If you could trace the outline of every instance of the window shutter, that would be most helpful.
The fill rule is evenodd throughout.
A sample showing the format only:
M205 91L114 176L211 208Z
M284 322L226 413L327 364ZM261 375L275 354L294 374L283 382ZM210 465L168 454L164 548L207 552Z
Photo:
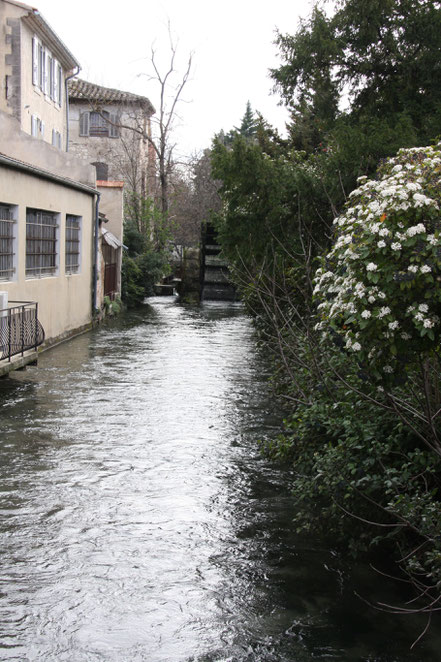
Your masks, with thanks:
M55 60L51 57L50 56L49 62L50 66L49 75L49 93L51 100L55 101L55 81L56 73Z
M36 115L32 115L31 118L31 135L34 137L38 136L37 135L37 117Z
M90 113L88 112L82 112L80 116L80 126L79 135L82 136L88 136L89 134L89 121Z
M52 60L53 72L53 92L51 98L57 103L59 103L59 63L54 59Z
M112 114L111 112L110 117L110 130L109 134L111 138L118 138L119 136L119 127L116 125L119 123L119 119L117 114Z
M44 120L43 122L41 119L40 124L40 132L42 137L44 136L45 126Z
M32 43L32 80L33 84L38 86L39 82L38 77L38 65L39 55L38 46L39 46L37 38L33 36Z
M57 132L57 146L60 150L61 148L61 133L59 132Z
M58 62L57 65L57 70L56 77L58 81L58 94L57 94L55 99L57 103L58 103L60 107L62 105L63 83L63 71L61 66Z
M50 60L50 56L48 52L44 50L43 59L44 66L43 87L43 91L45 95L49 95L49 76Z
M52 129L52 146L56 146L56 133L57 133L55 129Z
M42 91L44 88L44 65L45 55L43 47L41 43L37 41L38 45L38 85Z

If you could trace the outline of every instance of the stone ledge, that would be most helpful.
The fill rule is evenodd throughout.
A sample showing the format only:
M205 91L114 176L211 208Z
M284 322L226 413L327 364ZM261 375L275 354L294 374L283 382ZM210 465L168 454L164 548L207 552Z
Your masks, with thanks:
M4 376L8 374L12 371L23 369L25 367L30 364L36 364L38 357L38 351L30 350L25 352L23 356L20 355L11 357L11 360L5 359L0 361L0 377Z

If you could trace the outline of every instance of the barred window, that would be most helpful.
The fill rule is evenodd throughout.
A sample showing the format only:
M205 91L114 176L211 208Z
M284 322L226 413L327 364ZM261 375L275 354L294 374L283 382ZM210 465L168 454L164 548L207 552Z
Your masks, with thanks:
M65 251L65 270L66 274L72 274L79 273L80 267L80 251L81 229L81 217L73 215L66 215Z
M26 276L33 277L39 277L56 274L57 269L57 237L58 231L57 214L46 211L28 208L26 215Z
M15 270L14 267L14 220L12 210L9 205L0 205L0 280L10 280L13 276Z

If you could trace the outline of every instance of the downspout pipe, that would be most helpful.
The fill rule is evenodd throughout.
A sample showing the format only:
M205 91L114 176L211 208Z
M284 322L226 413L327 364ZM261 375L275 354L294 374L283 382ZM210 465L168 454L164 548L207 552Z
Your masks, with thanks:
M97 190L96 194L95 207L95 218L94 241L94 253L93 272L92 295L92 316L99 312L97 297L98 295L98 260L99 238L99 206L101 194Z
M69 76L65 78L65 88L66 110L66 152L70 151L69 150L69 100L68 81L78 75L80 71L80 66L76 66L76 71Z

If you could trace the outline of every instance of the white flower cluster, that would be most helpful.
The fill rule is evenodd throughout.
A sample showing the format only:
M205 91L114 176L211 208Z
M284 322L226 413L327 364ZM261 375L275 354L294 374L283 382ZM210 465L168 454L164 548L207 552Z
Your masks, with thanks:
M440 319L434 314L429 314L429 304L418 302L418 297L424 297L426 278L433 278L432 273L441 245L441 232L433 229L433 220L439 208L437 200L429 194L426 186L427 174L441 172L441 144L435 147L400 150L396 158L390 160L381 168L379 180L370 180L363 176L358 179L359 187L350 194L350 207L334 221L337 237L332 249L326 257L327 268L316 270L314 295L322 301L318 306L321 320L316 328L325 331L330 324L345 340L345 347L354 352L365 352L371 358L382 356L382 347L374 348L362 340L353 341L361 334L371 333L395 343L397 338L406 341L413 339L415 332L433 333L431 329L440 324ZM401 282L416 296L416 303L409 307L403 306ZM387 373L394 368L386 364L382 370Z

